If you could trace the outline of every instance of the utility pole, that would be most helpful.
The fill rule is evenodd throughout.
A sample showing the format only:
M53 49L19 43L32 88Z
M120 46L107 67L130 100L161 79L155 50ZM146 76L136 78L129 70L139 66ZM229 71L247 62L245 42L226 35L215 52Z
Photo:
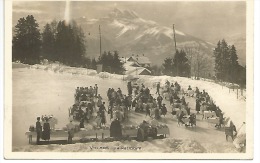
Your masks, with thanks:
M175 54L177 51L176 46L176 42L175 29L175 24L173 24L173 30L174 40L175 50Z
M99 24L99 29L100 41L100 59L102 54L101 45L101 29Z
M176 43L175 30L175 24L173 24L173 32L174 38L175 52L175 56L177 52ZM179 76L178 63L176 63L177 67L176 65L177 72L178 77Z

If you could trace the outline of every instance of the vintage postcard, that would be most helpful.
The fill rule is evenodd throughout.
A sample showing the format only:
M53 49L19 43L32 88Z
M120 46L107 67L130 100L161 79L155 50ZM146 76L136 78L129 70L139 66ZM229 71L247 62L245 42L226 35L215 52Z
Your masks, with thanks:
M4 115L4 158L9 159L253 159L253 136L254 130L253 117L254 113L253 100L253 0L228 0L205 0L201 1L191 0L180 1L176 0L157 1L120 1L44 0L5 0L5 102Z

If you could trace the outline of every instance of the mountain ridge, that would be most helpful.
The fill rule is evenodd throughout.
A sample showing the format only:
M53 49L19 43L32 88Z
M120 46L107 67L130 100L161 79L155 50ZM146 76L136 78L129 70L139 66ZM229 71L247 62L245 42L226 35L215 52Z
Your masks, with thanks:
M154 21L150 20L146 20L138 16L136 12L129 10L121 10L116 8L109 13L108 12L107 16L97 19L92 19L80 18L76 19L76 22L81 25L86 34L88 32L87 39L87 55L91 57L96 57L100 55L99 44L99 33L98 29L99 25L101 26L102 42L102 51L112 51L116 50L119 51L120 56L128 57L134 54L139 55L143 55L143 54L149 58L153 64L158 65L162 64L164 59L174 55L175 48L174 47L173 32L172 28L161 25ZM177 49L200 47L201 51L206 55L210 57L213 57L214 44L209 42L185 33L177 29L175 29Z

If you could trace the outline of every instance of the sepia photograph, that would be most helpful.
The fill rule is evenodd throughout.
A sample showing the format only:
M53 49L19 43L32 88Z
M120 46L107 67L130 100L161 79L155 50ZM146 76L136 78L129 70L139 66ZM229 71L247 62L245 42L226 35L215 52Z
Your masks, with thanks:
M17 0L5 0L5 96L4 119L4 153L6 159L253 159L254 110L253 100L253 0L229 1L222 0L192 1L83 1L63 0L59 1Z

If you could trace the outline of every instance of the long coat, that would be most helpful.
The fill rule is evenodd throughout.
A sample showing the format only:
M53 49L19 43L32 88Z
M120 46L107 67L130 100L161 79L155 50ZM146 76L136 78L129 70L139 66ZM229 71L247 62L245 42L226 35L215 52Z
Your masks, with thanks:
M200 111L200 104L198 100L196 100L196 111Z
M43 124L43 128L42 137L43 140L49 140L50 138L50 124L47 122Z
M110 130L110 137L114 137L118 138L122 137L122 130L121 125L119 121L120 120L115 120L111 123Z

